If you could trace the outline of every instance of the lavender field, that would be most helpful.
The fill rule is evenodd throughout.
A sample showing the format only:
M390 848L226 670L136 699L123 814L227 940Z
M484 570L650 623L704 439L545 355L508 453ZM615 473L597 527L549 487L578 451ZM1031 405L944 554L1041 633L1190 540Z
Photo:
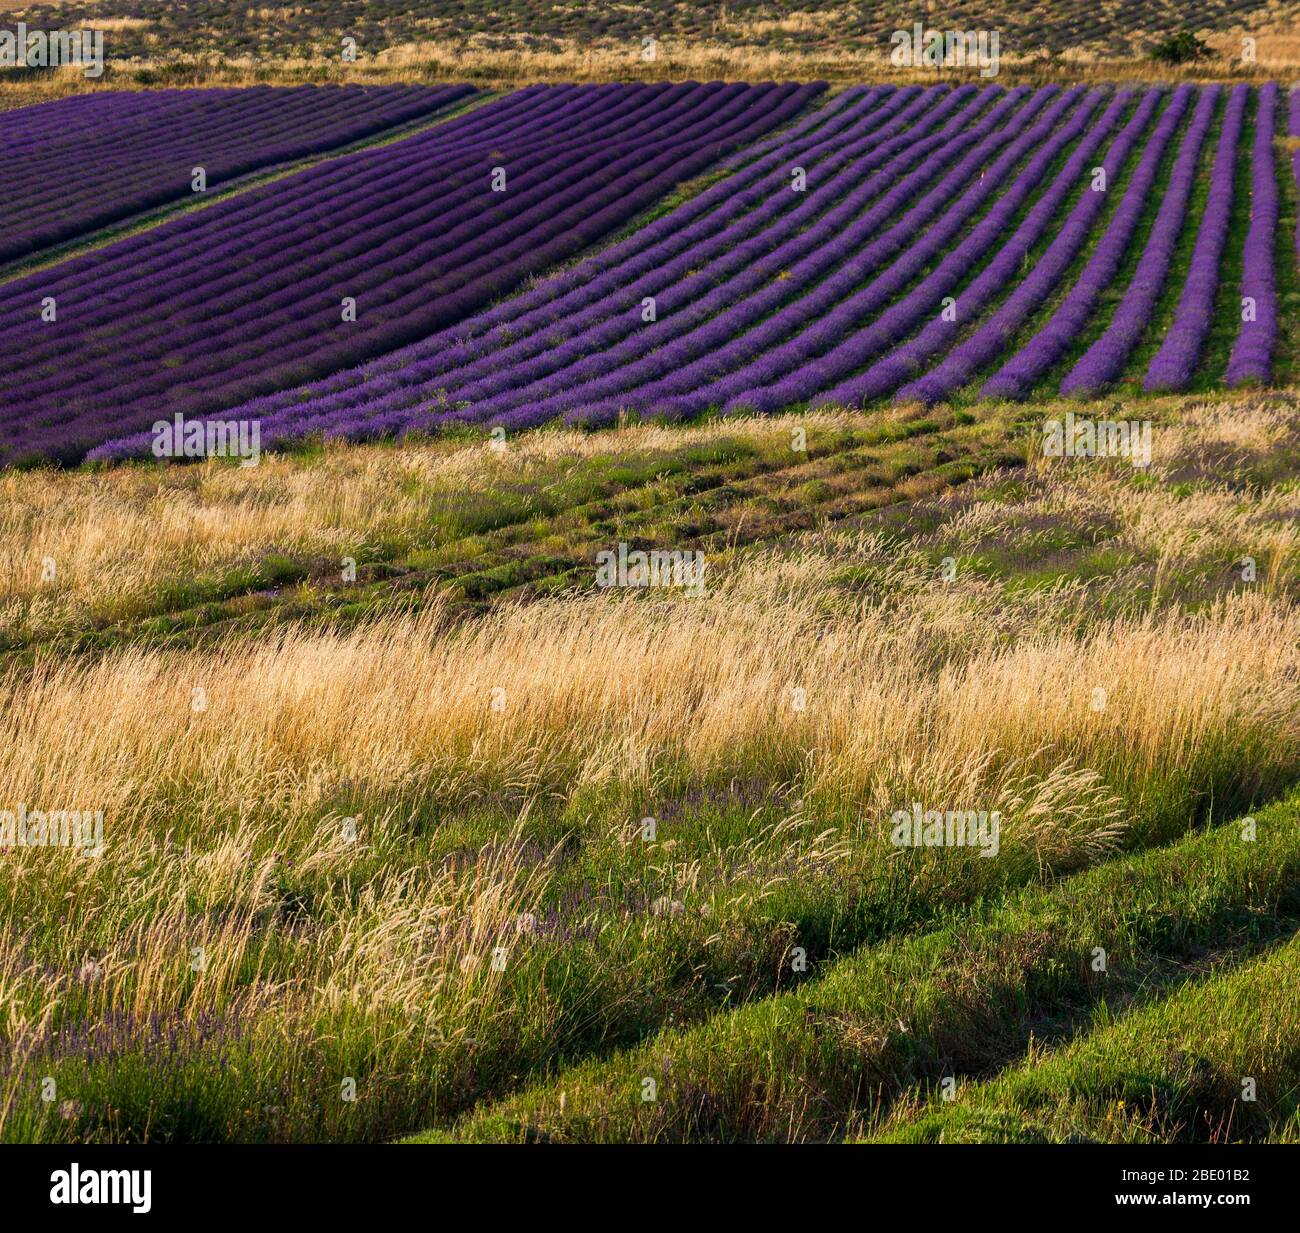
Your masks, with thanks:
M460 320L549 265L573 256L654 203L663 193L797 114L822 86L715 84L533 88L518 91L415 137L324 163L0 287L0 348L22 362L0 373L0 455L11 461L45 457L74 462L108 438L148 426L162 416L224 411L246 398L331 373ZM34 120L20 111L19 127Z
M1281 176L1293 201L1295 96L1270 85L1098 88L906 87L732 86L537 87L516 92L416 136L335 160L0 286L0 346L23 361L0 375L0 452L9 462L119 458L146 450L152 423L175 414L258 421L265 444L308 437L377 438L472 424L515 431L555 421L596 428L630 416L675 421L707 415L1060 394L1093 398L1112 390L1163 392L1268 384L1295 363L1292 333L1278 334L1281 295L1295 296L1294 266L1279 241ZM225 145L219 120L228 95L193 102L195 120L167 93L151 98L146 125L189 124L195 152L213 115L212 172L251 166L249 148L284 159L303 93L252 91L247 105L282 126ZM38 176L11 184L10 245L27 246L104 219L73 197L53 212L40 206ZM466 89L357 96L354 116L316 111L294 150L369 122L362 101L388 118L465 101ZM16 149L37 149L60 109L93 118L90 102L135 133L143 96L102 95L9 114L2 136ZM157 196L159 168L144 163L127 173L116 210ZM674 187L703 174L708 182L671 209L655 208ZM600 241L648 209L658 215L610 245ZM1235 221L1247 234L1226 254Z
M204 193L219 191L229 181L263 167L323 152L430 115L473 96L473 88L371 87L325 87L182 90L82 95L9 113L0 129L0 157L6 170L0 185L0 263L32 253L159 205L195 196L195 168L204 171ZM72 186L50 175L49 168L74 159L80 164L78 178ZM88 147L97 153L82 164L80 152Z

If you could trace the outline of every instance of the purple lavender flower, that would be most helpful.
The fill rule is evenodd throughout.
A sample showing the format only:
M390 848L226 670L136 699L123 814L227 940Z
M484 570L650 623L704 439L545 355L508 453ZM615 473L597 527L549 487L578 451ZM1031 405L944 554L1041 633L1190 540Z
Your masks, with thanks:
M1250 88L1242 84L1232 91L1213 168L1210 189L1189 268L1173 324L1148 369L1143 388L1149 392L1183 390L1189 385L1211 324L1223 249L1226 242L1233 198L1237 155Z
M1277 86L1270 82L1259 91L1252 159L1252 204L1251 221L1243 252L1242 298L1251 302L1254 310L1248 315L1243 311L1243 319L1226 373L1226 384L1236 387L1248 381L1268 382L1272 369L1271 361L1277 335L1277 303L1274 262L1275 235L1279 216L1279 200L1273 146L1276 123Z
M1079 178L1086 173L1099 146L1131 104L1132 94L1121 92L1098 121L1091 121L1091 111L1102 99L1097 94L1039 151L973 232L917 290L887 315L910 325L921 311L931 311L932 318L921 331L858 376L831 389L816 402L828 404L850 404L882 397L918 371L926 359L946 347L994 295L1013 281L1031 247L1044 232ZM934 302L987 251L1000 242L1001 246L990 262L953 303L954 313L933 315ZM1053 182L1020 225L1012 226L1016 216L1062 149L1081 135L1085 135ZM1161 98L1161 90L1150 90L1115 146L1123 156L1150 122Z
M591 246L678 184L796 116L823 85L658 84L531 87L416 136L325 163L0 287L0 346L25 358L22 366L0 371L0 456L11 459L34 455L73 460L110 438L143 431L157 419L217 415L252 399L351 367L459 321L519 286L523 280ZM56 302L56 320L40 320L41 304ZM494 166L504 169L504 191L494 191Z

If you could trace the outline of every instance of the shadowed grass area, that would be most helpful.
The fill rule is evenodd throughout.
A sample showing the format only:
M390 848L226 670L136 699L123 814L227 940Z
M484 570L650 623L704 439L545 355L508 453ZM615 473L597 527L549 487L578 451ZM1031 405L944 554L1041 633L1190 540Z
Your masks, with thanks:
M1153 1005L1116 1018L1103 1006L1095 1016L1089 1033L1058 1053L1038 1056L992 1081L957 1092L953 1102L936 1101L901 1113L874 1141L903 1142L1101 1142L1105 1143L1295 1141L1300 1131L1300 938L1291 938L1253 961L1191 982Z
M427 1139L599 1141L738 1141L836 1138L881 1117L899 1100L944 1078L997 1071L1025 1052L1129 1004L1146 1002L1190 977L1205 954L1241 951L1293 929L1300 906L1300 798L1259 813L1129 860L1115 860L1045 891L1027 892L1000 906L988 905L943 930L874 947L827 966L824 975L793 992L722 1015L686 1032L667 1032L632 1052L558 1073L552 1080ZM655 1099L642 1099L646 1077L655 1081Z
M529 434L499 450L481 436L403 445L306 447L292 454L268 456L256 469L212 461L197 466L135 465L103 471L10 473L0 476L0 558L13 563L0 603L0 649L32 648L55 639L91 649L240 619L243 614L285 607L289 616L337 615L340 604L377 613L412 600L433 581L472 601L516 597L524 586L548 592L591 584L595 553L623 539L638 547L741 546L958 482L981 470L1016 461L1019 408L988 410L977 417L904 411L876 417L845 415L709 422L680 430L638 425L594 436L555 428Z
M334 625L418 608L429 584L471 613L505 602L592 587L596 554L615 546L705 551L717 571L748 549L822 527L863 525L912 536L934 516L948 524L962 508L927 501L979 474L1036 456L1044 423L1077 403L924 412L906 407L880 412L709 421L683 429L640 425L592 435L553 429L528 434L499 451L481 437L392 445L306 447L247 469L212 461L195 466L133 465L104 471L11 473L0 477L0 558L10 565L0 603L0 651L29 660L43 650L96 651L135 642L194 644L231 631L254 633L303 619ZM1037 470L1031 509L1004 511L998 489L962 489L986 510L969 512L933 543L932 564L950 555L973 572L1024 571L1018 586L1033 587L1089 576L1122 587L1130 607L1154 580L1188 602L1209 600L1229 586L1233 551L1269 561L1263 572L1278 587L1290 574L1283 545L1294 501L1284 480L1300 466L1300 428L1291 399L1159 399L1150 404L1157 466L1177 470L1174 483L1101 458ZM1251 483L1276 488L1258 502L1242 497ZM991 537L979 532L981 516L1000 523Z

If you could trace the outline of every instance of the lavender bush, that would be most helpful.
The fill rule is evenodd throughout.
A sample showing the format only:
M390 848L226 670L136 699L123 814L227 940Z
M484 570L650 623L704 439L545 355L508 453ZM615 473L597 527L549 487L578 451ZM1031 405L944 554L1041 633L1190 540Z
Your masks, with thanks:
M1244 85L1235 87L1230 98L1212 172L1209 194L1173 325L1148 369L1143 388L1149 392L1183 390L1189 385L1211 324L1223 250L1226 242L1233 199L1237 155L1250 88Z
M1275 268L1275 240L1279 211L1279 198L1273 147L1276 125L1277 85L1270 83L1259 91L1252 159L1252 202L1251 221L1243 251L1242 298L1253 303L1253 312L1247 315L1243 306L1243 319L1226 372L1226 384L1235 387L1249 381L1268 382L1272 371L1272 356L1277 336L1277 302Z
M1095 397L1118 377L1150 322L1152 312L1165 284L1174 249L1185 224L1186 210L1195 180L1197 163L1211 122L1216 95L1206 93L1193 121L1147 244L1126 293L1102 336L1088 349L1061 383L1061 393Z

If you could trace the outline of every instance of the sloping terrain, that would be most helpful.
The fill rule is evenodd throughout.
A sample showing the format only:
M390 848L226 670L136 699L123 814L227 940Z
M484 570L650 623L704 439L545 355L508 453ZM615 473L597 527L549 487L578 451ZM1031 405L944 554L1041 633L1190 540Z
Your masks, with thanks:
M1116 1015L1200 979L1227 1032L1237 987L1225 966L1286 935L1294 909L1294 806L1264 807L1293 789L1300 751L1295 498L1300 422L1293 398L1156 403L1152 460L1041 457L1042 424L974 418L944 426L846 416L775 418L587 436L554 432L408 448L339 446L246 469L230 464L6 477L6 534L39 548L28 501L37 500L56 570L11 612L23 621L3 682L4 800L103 812L104 846L97 858L39 845L5 849L4 1023L14 1047L0 1100L9 1139L380 1139L425 1129L472 1137L814 1138L873 1133L949 1075L975 1082L1088 1031L1100 999ZM301 553L331 564L243 609L195 605L184 629L156 638L183 551L237 575ZM890 818L913 807L997 814L996 847L898 847ZM600 585L597 552L703 551L703 594L681 586ZM1219 1137L1282 1135L1289 1046L1280 1034L1255 1058L1267 1119L1234 1118ZM486 608L474 576L497 550L508 567L547 554L571 594L510 589L509 567ZM346 558L360 543L422 572L402 603L394 574L345 581ZM964 433L983 434L1002 464L967 485L944 487ZM76 654L58 631L109 611L116 623ZM71 1105L41 1103L30 1075L53 1075ZM1169 1126L1201 1124L1194 1091ZM154 524L164 549L133 555ZM1097 945L1107 951L1105 980L1090 968Z
M0 157L5 169L0 198L0 263L29 254L153 207L222 186L225 181L277 163L327 151L432 114L473 97L474 89L465 86L440 89L400 87L325 87L186 90L78 95L44 106L7 113L0 127ZM75 181L50 175L50 169L61 165L78 167ZM202 188L195 188L195 168L203 172Z
M823 89L820 85L688 84L526 88L405 140L336 158L0 286L0 350L23 361L0 372L0 460L10 464L46 457L74 463L102 441L180 415L194 417L364 360L462 319L533 274L581 251L720 159L791 119Z

